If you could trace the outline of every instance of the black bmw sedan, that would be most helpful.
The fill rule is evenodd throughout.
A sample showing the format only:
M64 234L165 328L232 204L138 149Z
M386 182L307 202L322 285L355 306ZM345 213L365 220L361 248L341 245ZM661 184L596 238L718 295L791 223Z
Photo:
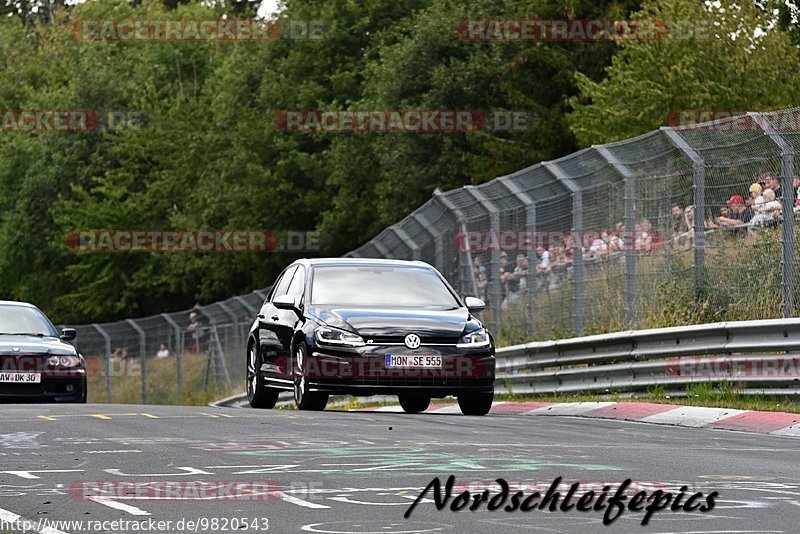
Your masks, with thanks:
M66 328L59 334L46 316L35 305L13 301L0 301L0 402L31 402L48 401L85 403L87 393L85 360L69 342L77 337L74 329Z
M250 330L247 345L247 392L250 405L257 408L273 408L281 390L293 391L296 405L303 410L324 410L330 394L372 395L377 394L398 395L402 408L410 414L426 410L432 398L456 395L462 414L483 415L490 411L494 393L495 359L494 339L474 315L486 305L477 298L467 297L463 302L437 270L424 262L369 259L307 259L297 261L285 269L274 284Z

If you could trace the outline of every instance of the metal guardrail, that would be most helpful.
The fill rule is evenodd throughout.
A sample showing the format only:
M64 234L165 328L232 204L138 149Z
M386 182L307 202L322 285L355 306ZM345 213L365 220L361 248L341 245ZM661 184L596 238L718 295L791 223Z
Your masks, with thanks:
M767 320L726 322L646 330L626 331L552 341L534 342L497 349L497 379L495 388L498 393L540 394L613 393L626 394L640 392L656 387L682 395L686 386L693 384L730 382L740 395L800 395L800 319ZM239 395L216 402L211 406L242 406L246 395Z
M497 349L497 392L533 394L557 394L627 392L646 392L649 388L682 389L691 384L730 382L741 394L800 395L800 355L792 356L800 347L800 319L777 319L770 320L727 322L647 330L629 331L543 342L535 342Z

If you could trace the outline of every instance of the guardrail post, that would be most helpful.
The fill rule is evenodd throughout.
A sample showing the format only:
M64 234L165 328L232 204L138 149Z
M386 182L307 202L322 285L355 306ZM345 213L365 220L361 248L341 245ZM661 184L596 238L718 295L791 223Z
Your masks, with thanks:
M581 335L584 327L584 270L582 249L583 241L581 233L583 229L583 209L581 189L555 162L543 162L542 164L555 178L563 183L571 193L572 201L572 234L576 250L573 254L574 275L573 286L574 318L574 328L576 335Z
M636 220L635 206L636 190L635 173L625 164L608 148L602 145L597 145L593 147L624 179L624 222L626 234L635 228ZM631 326L636 325L635 311L636 293L636 256L634 242L625 244L624 257L625 261L624 266L625 286L624 290L625 306L625 323Z
M794 260L794 212L795 192L793 183L795 154L792 145L785 140L767 118L760 113L748 113L769 138L781 149L781 169L782 213L783 213L781 229L781 271L782 279L781 283L782 313L782 318L790 318L794 316L794 278L793 274Z
M703 290L705 282L705 169L703 157L694 150L680 134L670 127L661 127L661 129L673 143L679 149L693 162L693 190L694 212L694 260L695 282L695 292L699 295Z
M104 338L105 360L107 396L107 401L109 404L113 403L111 367L111 343L110 336L102 328L99 324L93 323L92 327Z
M538 241L536 238L536 205L532 198L506 176L495 179L525 206L526 220L526 227L532 239L529 243L528 248L528 274L527 278L528 316L528 328L531 335L535 335L534 310L535 303L534 292L536 285L536 268L538 261L536 254L536 246Z
M483 208L489 216L490 222L490 229L491 235L498 239L500 234L499 221L499 210L480 190L473 186L465 186L464 188ZM498 275L488 277L489 289L489 294L491 302L493 321L495 325L499 325L501 320L501 308L503 299L502 288L502 283ZM492 247L491 254L491 262L496 274L499 266L501 254L499 247ZM469 267L474 277L474 271L471 261Z
M168 314L162 313L161 317L172 327L175 338L175 345L173 348L175 356L176 368L177 392L177 399L180 404L183 400L182 395L182 368L183 338L181 330L178 324Z
M144 331L134 320L126 319L126 322L139 334L140 358L141 382L141 404L147 404L147 367L146 362L147 358L146 351L146 336Z

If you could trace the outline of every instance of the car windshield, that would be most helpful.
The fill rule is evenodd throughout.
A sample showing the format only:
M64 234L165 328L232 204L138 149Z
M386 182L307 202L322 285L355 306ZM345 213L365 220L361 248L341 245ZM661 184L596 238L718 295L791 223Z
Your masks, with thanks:
M19 334L39 336L46 336L57 337L57 332L51 323L41 312L36 309L23 306L9 305L0 305L0 335L8 335Z
M376 266L323 266L314 268L312 291L312 303L318 305L332 305L350 307L393 307L438 308L452 309L460 306L457 300L440 278L432 269L421 267Z

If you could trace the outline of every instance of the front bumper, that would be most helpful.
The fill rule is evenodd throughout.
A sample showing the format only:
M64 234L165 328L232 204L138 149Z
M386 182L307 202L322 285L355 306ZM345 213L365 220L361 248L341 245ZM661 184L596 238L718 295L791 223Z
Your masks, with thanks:
M495 377L495 359L493 347L478 349L460 349L452 345L424 345L414 350L395 345L370 345L355 349L340 349L317 346L312 349L304 371L310 390L327 393L361 395L388 394L417 394L436 397L474 392L493 392ZM441 356L442 368L408 368L386 367L386 355Z
M40 383L0 383L0 402L6 403L11 402L77 402L82 400L86 393L86 375L85 370L76 370L72 371L62 372L53 371L43 373Z

